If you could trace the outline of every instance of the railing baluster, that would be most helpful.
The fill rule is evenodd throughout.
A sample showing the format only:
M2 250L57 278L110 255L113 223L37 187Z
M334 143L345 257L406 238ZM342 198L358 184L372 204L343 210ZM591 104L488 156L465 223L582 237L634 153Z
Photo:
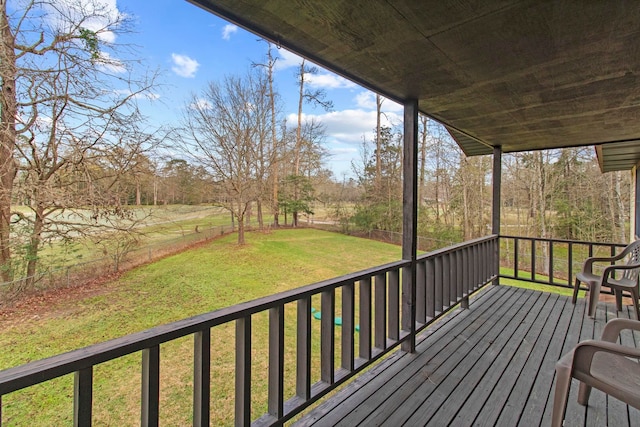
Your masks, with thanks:
M284 414L284 348L284 305L279 305L269 310L269 354L268 377L268 410L269 414L277 418L281 418Z
M251 316L246 316L236 320L236 367L235 390L235 426L250 426L251 422Z
M335 333L335 289L321 292L321 340L320 344L321 348L321 380L329 384L334 384L334 373Z
M483 242L482 245L484 255L483 259L486 261L482 264L483 266L483 283L487 282L490 276L489 271L492 264L492 260L493 258L491 252L491 247L490 242Z
M531 243L531 280L535 281L536 273L536 242L532 238Z
M469 293L469 256L469 251L466 247L462 249L462 271L463 293L463 297L468 297Z
M442 313L443 309L443 297L442 264L442 260L441 256L436 256L434 259L434 266L435 276L434 280L435 290L435 310L436 314Z
M310 392L311 376L311 297L305 297L297 301L297 352L296 375L296 395L306 401L311 398Z
M435 317L435 261L433 257L431 257L426 259L425 271L426 279L426 315L429 320Z
M484 283L486 262L487 260L485 257L484 249L484 245L481 243L475 245L478 259L477 264L477 282L476 287L478 287Z
M469 294L475 290L476 286L477 274L476 276L477 265L476 248L472 246L469 249L470 257L469 262L470 266L469 285Z
M462 299L464 295L463 271L462 262L462 252L458 249L456 252L456 261L455 265L457 289L457 298Z
M519 256L519 240L518 238L514 238L514 277L517 279L519 275L519 264L518 260Z
M375 282L375 314L374 329L375 347L383 350L387 348L386 341L387 334L386 332L387 320L386 316L387 312L386 278L386 275L376 275L374 280Z
M452 304L456 304L458 300L458 289L456 277L457 275L456 266L457 257L456 259L457 251L449 252L449 266L450 288L450 300Z
M400 294L399 290L400 282L400 277L399 270L395 269L388 272L388 303L389 307L388 312L388 336L391 340L398 341L400 337Z
M355 287L353 282L352 282L342 287L342 315L341 348L341 367L351 372L356 368L354 362L355 360L354 323L355 315Z
M142 350L142 405L141 424L145 427L153 427L158 426L159 420L159 391L160 349L158 345Z
M442 260L442 270L443 292L443 305L446 310L450 307L451 296L450 293L450 278L449 254L443 254L441 258Z
M472 246L473 258L473 269L474 273L473 288L474 292L478 288L480 281L480 266L481 262L480 257L479 248L476 244Z
M194 379L193 402L193 427L207 425L210 423L210 373L211 347L210 328L194 333Z
M572 286L573 282L573 244L571 241L568 245L568 261L567 259L568 267L568 275L567 279L569 286Z
M90 426L92 422L92 395L93 379L93 368L91 366L75 372L74 377L74 427L85 426Z
M425 265L426 261L418 261L416 265L417 272L416 273L416 321L419 323L426 324L426 267Z
M359 312L360 310L359 319L360 324L359 339L359 356L364 359L367 360L371 359L371 331L371 278L369 277L359 281Z
M549 265L548 280L550 284L554 284L554 244L553 240L548 242L549 248Z

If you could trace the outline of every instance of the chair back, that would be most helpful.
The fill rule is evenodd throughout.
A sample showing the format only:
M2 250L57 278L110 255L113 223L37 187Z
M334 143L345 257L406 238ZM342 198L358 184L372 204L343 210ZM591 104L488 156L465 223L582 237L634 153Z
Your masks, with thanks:
M624 248L624 253L625 251L627 258L627 265L635 264L640 265L640 240L636 240ZM635 269L624 270L623 278L633 282L637 281L640 268L633 268Z

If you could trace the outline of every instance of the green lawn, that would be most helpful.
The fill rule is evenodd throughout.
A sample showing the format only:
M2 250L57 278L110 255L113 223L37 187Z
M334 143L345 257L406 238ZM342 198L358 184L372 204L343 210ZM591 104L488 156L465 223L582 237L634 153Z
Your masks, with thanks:
M182 253L131 271L118 280L104 285L100 292L73 300L54 303L45 310L36 310L16 320L0 320L0 369L6 368L241 302L400 259L400 247L316 230L302 229L247 234L248 245L239 247L234 244L236 235L226 236L199 249ZM94 425L139 425L140 377L140 353L95 367L94 384ZM3 397L3 425L13 426L69 425L72 414L73 377L66 377ZM161 418L164 425L187 425L191 423L192 343L190 339L182 339L161 346ZM212 425L229 424L233 418L233 324L212 330ZM252 397L255 417L263 413L266 387L266 315L257 315L253 320L254 328L253 365L254 387ZM293 375L294 357L292 351L286 354L287 375L285 382L288 393L292 393L295 379ZM295 336L293 322L287 322L286 340L293 341ZM286 317L295 316L295 306L286 306ZM319 322L314 322L314 337L318 332Z
M104 284L98 291L61 300L12 318L0 318L0 370L219 308L400 259L400 247L388 244L310 229L288 230L248 233L246 246L236 246L236 235L228 235L201 248L188 251L131 271L116 281ZM94 425L139 425L140 389L140 353L96 366L94 381ZM69 425L72 415L73 378L69 376L3 397L2 418L6 426L31 426ZM191 423L192 364L193 344L188 337L161 346L161 420L164 425L187 425ZM234 325L226 325L212 330L212 425L229 425L233 419L234 365ZM253 317L252 402L254 418L266 411L267 315L262 313ZM288 304L285 309L286 323L285 388L288 398L293 394L295 386L295 304ZM319 322L314 321L312 331L314 351L312 382L319 378ZM501 278L501 284L528 287L539 290L570 292L562 289ZM314 307L321 308L316 297ZM341 343L336 341L336 354Z

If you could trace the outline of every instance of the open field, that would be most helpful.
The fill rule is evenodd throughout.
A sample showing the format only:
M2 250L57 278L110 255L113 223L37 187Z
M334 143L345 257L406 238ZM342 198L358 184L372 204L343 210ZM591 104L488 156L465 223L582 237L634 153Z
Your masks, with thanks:
M308 229L248 234L248 245L240 247L233 244L235 235L225 236L206 245L131 271L120 278L77 298L65 298L42 305L23 306L0 318L0 349L0 370L9 367L244 301L388 262L400 258L400 248L392 245ZM94 381L94 409L95 425L138 425L140 393L139 353L119 360L106 363L96 369ZM18 426L68 425L71 421L73 378L68 376L3 398L3 425ZM161 347L162 366L161 417L164 425L188 425L191 419L192 341L182 339ZM212 331L212 402L212 425L230 424L233 412L233 327L221 327ZM266 357L260 357L266 350L267 319L257 315L254 321L254 370L255 376L254 415L264 413ZM295 341L293 325L287 324L286 340ZM289 375L285 382L288 390L293 390L293 377ZM287 366L294 367L293 354L287 354ZM314 329L319 327L319 322L314 322Z

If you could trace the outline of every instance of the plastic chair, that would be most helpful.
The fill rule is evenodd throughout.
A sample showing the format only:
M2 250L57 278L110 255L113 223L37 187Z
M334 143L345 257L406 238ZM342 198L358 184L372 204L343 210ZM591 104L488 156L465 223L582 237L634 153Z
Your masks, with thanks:
M632 298L636 314L636 319L640 319L640 315L638 283L638 274L640 270L640 240L636 240L630 244L620 253L612 257L592 257L587 259L584 264L582 272L576 275L572 302L576 303L580 282L587 284L589 288L589 300L588 313L591 317L595 316L595 312L601 288L603 286L611 288L615 292L617 311L622 310L622 292L626 291L630 293ZM626 264L615 264L605 267L602 275L593 274L593 264L596 262L602 262L613 263L628 257ZM615 278L614 272L622 270L622 276L619 278Z
M627 329L640 331L640 321L627 319L613 319L606 324L602 335L601 340L587 340L579 343L574 349L559 360L556 365L556 383L552 419L552 427L560 427L563 423L570 386L573 377L580 381L577 403L587 406L591 388L594 387L640 410L640 349L616 344L620 331Z

